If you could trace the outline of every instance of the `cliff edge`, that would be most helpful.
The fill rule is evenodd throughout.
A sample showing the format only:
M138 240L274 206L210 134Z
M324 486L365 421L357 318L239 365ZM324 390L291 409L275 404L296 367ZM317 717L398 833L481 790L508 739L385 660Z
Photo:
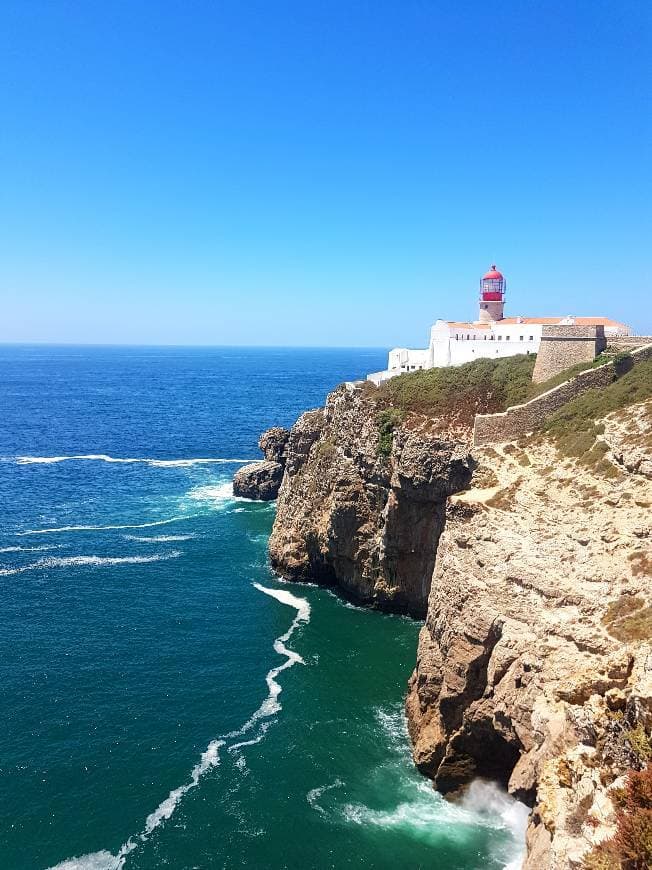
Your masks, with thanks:
M615 795L628 769L640 769L651 756L649 736L652 725L652 563L650 511L652 504L652 401L619 410L595 425L596 437L580 457L562 455L557 444L544 438L473 451L478 466L470 489L449 499L445 531L441 534L425 624L420 635L416 669L411 679L406 707L416 763L444 791L454 790L477 775L502 780L513 794L534 806L528 829L528 870L582 867L590 849L615 833Z
M411 420L411 427L378 404L374 386L343 385L329 395L324 409L305 412L289 432L285 473L278 497L277 512L269 544L272 566L287 579L305 580L338 586L343 592L363 604L424 617L437 545L444 524L446 498L467 486L471 476L468 444L441 434L434 434Z
M416 765L442 792L455 792L478 776L497 780L532 807L527 836L526 870L616 870L621 863L603 859L622 812L622 787L652 759L652 546L652 361L645 361L597 389L579 394L547 419L541 433L494 446L471 447L474 414L499 412L530 394L532 358L514 358L404 375L378 389L369 384L344 384L329 395L324 408L303 413L288 435L276 517L269 544L272 566L285 578L335 585L355 601L425 618L405 706Z

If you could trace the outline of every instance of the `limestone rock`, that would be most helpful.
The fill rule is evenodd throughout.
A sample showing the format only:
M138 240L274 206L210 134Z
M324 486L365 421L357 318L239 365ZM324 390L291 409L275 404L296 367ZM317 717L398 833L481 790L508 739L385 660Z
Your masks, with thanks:
M397 426L390 456L380 455L379 446L378 402L371 386L343 385L329 395L324 409L304 413L291 430L287 443L286 471L279 494L277 513L269 545L272 566L287 578L338 585L349 596L372 606L424 616L439 534L444 525L446 496L465 487L471 475L467 446L456 439L437 436L406 426Z
M602 477L585 465L560 458L552 445L540 440L530 448L510 446L475 450L471 462L479 466L468 490L450 497L438 546L425 623L420 636L416 667L409 684L406 708L415 761L442 791L455 790L476 775L494 777L533 807L527 834L527 870L563 870L580 867L586 851L614 832L614 810L610 791L637 758L624 736L634 724L649 730L652 725L652 639L627 621L629 613L644 615L652 600L650 585L649 507L652 502L652 486L646 470L652 457L647 426L652 414L652 401L606 419L605 434L618 477Z
M258 444L266 460L276 462L284 465L286 460L287 450L287 444L290 433L288 429L281 427L272 427L264 432L260 437Z
M272 500L276 498L283 476L284 469L282 463L264 460L244 466L237 471L233 480L233 489L234 495L257 500Z
M281 427L272 427L261 434L259 441L259 446L264 455L264 460L246 465L239 469L234 476L233 483L233 489L234 495L257 500L273 500L277 498L284 472L287 453L287 445L290 431Z

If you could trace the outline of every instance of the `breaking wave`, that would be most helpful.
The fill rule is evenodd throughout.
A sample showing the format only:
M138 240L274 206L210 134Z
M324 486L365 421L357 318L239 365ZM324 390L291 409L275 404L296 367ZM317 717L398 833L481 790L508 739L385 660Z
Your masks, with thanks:
M232 480L230 481L194 486L187 494L187 498L194 502L198 502L206 504L212 507L219 507L229 502L246 501L242 497L234 496Z
M135 464L140 463L155 467L191 467L195 465L220 464L244 464L254 461L250 459L228 458L197 458L177 459L131 458L112 457L105 454L86 454L82 455L67 455L46 457L34 456L20 456L3 458L3 461L9 461L20 465L43 464L54 464L69 461L100 461L115 464Z
M68 567L82 567L87 566L96 568L129 564L142 564L167 560L180 557L182 553L177 550L173 550L168 553L145 556L132 556L106 557L94 555L81 555L65 557L48 557L40 559L36 562L16 568L0 568L0 576L8 576L22 573L33 570Z
M27 552L47 551L54 549L58 549L63 545L43 545L39 546L28 547L16 546L8 546L0 549L0 554L6 553Z
M127 535L122 536L127 540L144 543L155 543L184 542L196 538L196 534L192 533L188 534L175 535L173 534L167 535L149 536Z
M196 515L189 514L181 516L173 517L167 519L137 524L103 525L73 525L69 526L40 529L32 529L19 532L15 532L15 536L23 536L43 534L60 533L75 531L97 531L114 530L137 529L155 527L194 518Z

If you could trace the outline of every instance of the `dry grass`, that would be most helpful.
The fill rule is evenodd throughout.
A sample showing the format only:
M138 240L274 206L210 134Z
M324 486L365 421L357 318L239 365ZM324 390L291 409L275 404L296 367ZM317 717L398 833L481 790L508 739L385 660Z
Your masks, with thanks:
M632 564L631 569L633 576L646 576L652 578L652 559L649 551L638 550L630 554L629 560Z
M624 642L632 642L652 639L652 606L644 606L645 602L641 598L624 595L608 606L602 621L611 636Z
M495 493L492 497L486 500L485 505L494 508L504 511L510 511L514 509L516 495L522 482L522 478L518 476L511 484Z

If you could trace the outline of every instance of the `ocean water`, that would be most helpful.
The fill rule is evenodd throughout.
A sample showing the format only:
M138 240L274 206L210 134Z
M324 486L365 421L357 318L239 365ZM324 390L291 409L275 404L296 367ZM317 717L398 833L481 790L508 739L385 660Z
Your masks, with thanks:
M265 550L275 507L233 498L229 480L241 461L258 457L257 437L266 426L291 424L301 411L321 404L333 385L383 367L384 351L364 350L113 348L0 346L0 492L3 508L0 517L0 863L1 867L106 870L110 868L439 868L445 870L518 866L524 810L490 785L477 783L461 806L444 802L412 768L402 711L404 691L414 661L419 626L412 621L353 608L325 589L279 582L268 569Z

